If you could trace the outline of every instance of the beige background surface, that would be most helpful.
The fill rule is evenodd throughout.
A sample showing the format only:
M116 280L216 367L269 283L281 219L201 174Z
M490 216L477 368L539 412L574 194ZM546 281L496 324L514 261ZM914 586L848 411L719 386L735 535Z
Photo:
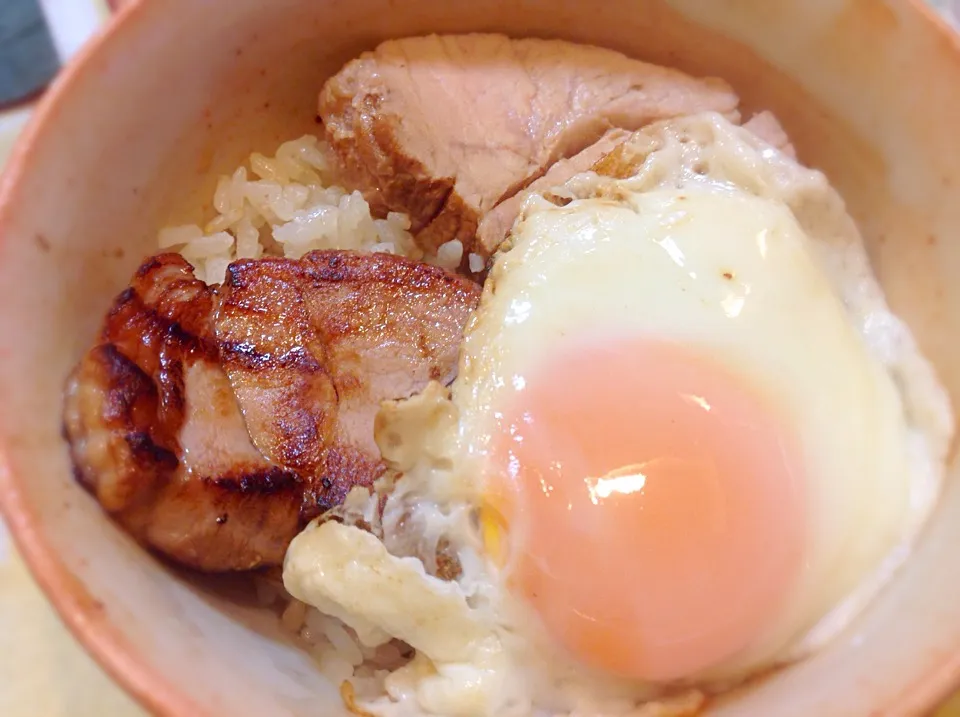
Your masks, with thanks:
M111 682L68 633L33 581L0 522L0 717L142 717L146 713ZM55 42L63 57L69 57L107 15L106 0L39 0L51 21ZM0 170L14 140L29 117L31 108L24 107L0 114ZM936 717L960 717L960 692L956 697L938 711ZM955 16L960 17L960 0L930 0L946 12L957 11Z

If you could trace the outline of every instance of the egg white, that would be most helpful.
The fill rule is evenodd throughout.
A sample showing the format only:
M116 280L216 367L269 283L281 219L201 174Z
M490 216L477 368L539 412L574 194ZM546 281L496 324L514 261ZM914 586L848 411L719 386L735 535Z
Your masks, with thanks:
M362 705L382 714L627 714L657 696L657 687L620 681L582 668L552 644L528 609L505 588L498 567L485 552L475 514L485 500L482 478L496 415L560 337L638 334L681 341L708 352L768 395L800 433L809 480L807 565L778 619L743 654L694 679L708 685L739 678L765 666L803 655L829 639L862 609L907 551L935 501L952 427L948 400L906 328L890 313L871 273L856 229L824 177L797 164L719 116L705 115L657 124L633 136L627 156L633 167L627 179L580 175L546 199L531 198L511 235L511 248L496 259L481 305L469 325L451 398L438 385L408 402L385 406L379 426L384 456L401 475L382 515L383 551L348 525L307 531L290 546L283 578L292 595L337 616L370 641L400 636L420 650L415 662L384 679L382 696ZM447 541L463 568L456 582L444 583L412 566L399 534L419 533L429 566L438 541ZM364 597L378 590L407 597L396 603ZM350 571L342 569L342 555L353 555ZM694 691L676 699L699 700Z
M559 344L573 337L602 341L609 337L636 336L678 342L713 358L759 392L797 432L807 477L808 540L803 571L789 602L765 636L735 661L711 671L709 677L729 677L767 663L851 591L898 544L915 511L928 508L910 504L910 484L934 479L923 466L919 472L910 464L908 426L894 382L849 319L841 301L807 248L807 237L786 206L727 187L691 186L636 194L625 201L597 198L576 200L567 206L533 213L515 230L515 247L498 263L487 300L464 344L462 372L453 393L465 430L468 455L482 457L472 472L485 476L482 460L500 408L521 402L526 379ZM744 566L743 580L750 581L750 566Z

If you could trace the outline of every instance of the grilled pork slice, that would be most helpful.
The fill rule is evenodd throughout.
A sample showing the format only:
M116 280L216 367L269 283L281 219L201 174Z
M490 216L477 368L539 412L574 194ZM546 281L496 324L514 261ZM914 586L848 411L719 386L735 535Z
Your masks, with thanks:
M373 417L380 398L399 398L416 391L432 376L451 379L465 319L478 300L478 288L441 270L390 257L321 252L302 259L240 262L232 268L220 318L218 294L194 277L191 267L178 255L163 255L147 260L111 308L96 346L83 358L68 381L64 410L65 433L78 479L118 521L139 540L182 564L207 571L239 570L281 564L286 547L306 519L340 499L353 484L369 484L382 470L373 440ZM258 411L277 411L271 420ZM303 320L293 332L293 317ZM305 305L310 314L296 314Z
M219 353L213 333L214 293L194 276L190 265L178 255L164 255L148 260L136 273L131 286L118 297L106 318L99 342L82 360L69 379L64 408L65 431L78 479L134 537L177 561L202 570L238 570L279 563L297 529L303 484L299 476L264 459L251 442L230 384L219 364Z
M629 131L618 129L611 129L597 141L572 157L561 160L549 167L545 174L512 197L503 201L481 218L477 231L477 239L480 245L490 251L501 245L506 238L523 206L524 201L532 194L541 194L561 185L577 174L591 170L592 166L632 135Z
M620 129L610 129L599 140L572 157L561 160L549 167L544 175L534 181L522 191L503 201L481 218L477 231L477 242L486 251L490 251L501 245L506 238L523 206L524 201L533 194L543 195L562 185L577 174L593 170L596 165L630 138L633 133ZM796 160L795 149L776 117L771 112L765 111L754 115L742 126L764 141Z
M680 72L630 59L614 51L559 41L531 39L512 40L502 35L429 36L388 41L348 64L325 84L318 101L328 140L356 183L367 188L366 195L375 211L409 212L419 245L430 251L452 238L461 240L466 250L489 256L497 245L474 241L480 217L539 177L556 161L573 156L599 139L611 127L634 130L655 120L713 110L737 120L738 98L723 81L695 79ZM490 232L494 242L504 233Z
M479 300L479 285L438 268L385 254L361 255L348 252L315 252L298 261L277 258L234 262L228 271L216 326L224 366L231 380L255 444L266 457L305 476L308 486L304 496L304 517L309 517L340 503L353 485L370 485L385 469L373 437L374 418L382 400L406 398L421 391L431 379L447 383L454 377L461 338L467 319Z
M796 159L796 151L787 134L774 114L768 111L763 111L754 115L742 125L756 136L793 159Z

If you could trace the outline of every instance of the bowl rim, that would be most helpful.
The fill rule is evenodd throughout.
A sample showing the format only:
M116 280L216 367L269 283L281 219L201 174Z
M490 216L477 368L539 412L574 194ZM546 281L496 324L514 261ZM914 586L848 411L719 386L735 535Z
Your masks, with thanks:
M33 511L28 505L9 461L5 437L0 434L0 512L20 557L68 630L113 681L151 713L172 717L210 714L207 710L183 693L139 655L126 637L110 623L103 606L71 572L51 547ZM96 58L123 51L126 31L149 21L150 13L165 2L134 1L110 4L115 12L50 83L14 146L0 175L0 241L5 241L20 194L21 178L26 172L32 148L43 142L48 134L56 131L55 116L71 101L74 78L86 74L86 68Z
M35 580L65 625L86 651L115 682L151 713L171 717L214 714L181 691L138 653L121 631L111 624L102 605L70 571L49 544L32 509L28 505L7 456L6 439L0 434L0 511L18 552ZM167 0L111 0L107 5L115 12L106 23L61 71L48 88L14 147L0 176L0 241L4 241L21 191L21 177L26 173L32 148L56 130L56 116L67 107L73 96L74 78L85 74L88 65L106 55L122 52L126 34L134 28L149 22L152 13L167 4ZM883 708L884 714L915 714L933 708L960 684L960 653L948 654L932 669L922 675ZM938 34L956 55L960 58L960 33L926 0L901 0Z

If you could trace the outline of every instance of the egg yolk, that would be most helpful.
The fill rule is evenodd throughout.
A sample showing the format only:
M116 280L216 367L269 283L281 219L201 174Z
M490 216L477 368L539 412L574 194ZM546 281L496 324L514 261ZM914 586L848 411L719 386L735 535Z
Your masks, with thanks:
M509 584L540 616L548 632L582 662L628 678L663 681L695 675L748 647L775 618L801 569L805 530L802 463L792 434L748 381L687 347L641 339L580 344L557 351L536 371L516 382L515 404L500 416L501 430L493 445L491 475L486 483L492 511L484 522L489 551L501 552Z

